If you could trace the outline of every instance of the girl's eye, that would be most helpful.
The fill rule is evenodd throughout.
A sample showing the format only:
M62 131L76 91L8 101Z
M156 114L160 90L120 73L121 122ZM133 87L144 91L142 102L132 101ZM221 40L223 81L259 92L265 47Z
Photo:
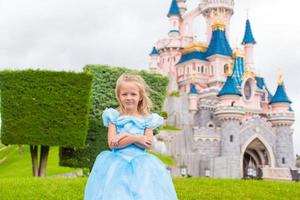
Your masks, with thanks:
M133 96L134 96L138 95L135 93L130 94Z

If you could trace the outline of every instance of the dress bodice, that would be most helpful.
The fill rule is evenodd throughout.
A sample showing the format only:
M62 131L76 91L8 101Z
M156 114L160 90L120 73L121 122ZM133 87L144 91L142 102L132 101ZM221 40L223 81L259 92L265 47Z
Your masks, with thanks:
M108 127L109 123L116 125L117 130L117 134L121 133L138 134L144 134L145 129L148 128L154 129L161 125L163 122L163 118L157 114L153 113L147 116L140 117L136 117L125 115L120 115L118 111L112 108L111 108L104 110L103 117L103 122L104 126Z
M120 115L118 111L117 110L112 108L107 108L103 113L102 117L104 126L108 127L110 123L114 124L115 125L117 130L117 134L125 133L134 134L138 134L143 135L146 128L154 129L161 125L163 122L163 118L157 114L153 113L147 116L140 117L136 117L125 115ZM118 152L123 154L123 156L129 157L133 157L138 154L140 153L138 152L144 151L144 148L139 147L133 144L130 145L120 149L113 149L113 152Z

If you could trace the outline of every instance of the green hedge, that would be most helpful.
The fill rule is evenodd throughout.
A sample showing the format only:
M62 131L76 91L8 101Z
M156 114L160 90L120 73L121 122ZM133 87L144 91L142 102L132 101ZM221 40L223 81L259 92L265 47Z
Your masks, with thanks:
M92 75L85 73L61 72L33 70L26 70L22 71L4 71L0 72L1 106L2 123L1 130L1 139L3 144L26 144L35 145L62 146L66 147L83 146L85 141L88 129L90 104Z
M92 95L92 106L90 118L90 127L86 142L86 148L60 148L60 164L64 166L79 167L86 167L91 168L97 155L102 151L108 149L107 142L107 129L103 127L101 114L102 115L104 109L111 107L116 108L118 105L114 92L116 81L120 75L126 72L129 73L136 73L142 76L153 91L150 97L153 102L153 112L157 112L160 113L162 108L163 102L166 95L166 89L168 82L168 78L157 74L151 74L145 71L130 70L125 68L113 67L102 65L88 65L83 68L85 72L93 74Z

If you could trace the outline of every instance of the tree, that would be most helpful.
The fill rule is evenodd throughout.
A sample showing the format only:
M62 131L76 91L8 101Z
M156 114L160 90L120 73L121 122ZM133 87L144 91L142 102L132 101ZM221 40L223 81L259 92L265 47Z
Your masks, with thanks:
M25 70L23 71L4 71L0 72L1 106L2 127L1 128L1 138L3 144L29 144L31 154L33 176L45 176L48 154L50 146L79 147L84 145L88 129L92 75L85 73L61 72L33 70ZM40 159L38 163L38 151L40 148Z

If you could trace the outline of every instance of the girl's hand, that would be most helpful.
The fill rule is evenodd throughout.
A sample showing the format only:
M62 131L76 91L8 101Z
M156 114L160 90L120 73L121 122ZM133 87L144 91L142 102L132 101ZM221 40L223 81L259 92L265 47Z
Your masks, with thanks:
M120 140L126 137L131 136L127 133L121 133L123 134L119 134L114 137L111 141L111 147L115 148L118 147L119 143Z
M143 136L139 136L138 141L137 142L145 147L145 148L150 149L152 145L152 139L144 135Z

